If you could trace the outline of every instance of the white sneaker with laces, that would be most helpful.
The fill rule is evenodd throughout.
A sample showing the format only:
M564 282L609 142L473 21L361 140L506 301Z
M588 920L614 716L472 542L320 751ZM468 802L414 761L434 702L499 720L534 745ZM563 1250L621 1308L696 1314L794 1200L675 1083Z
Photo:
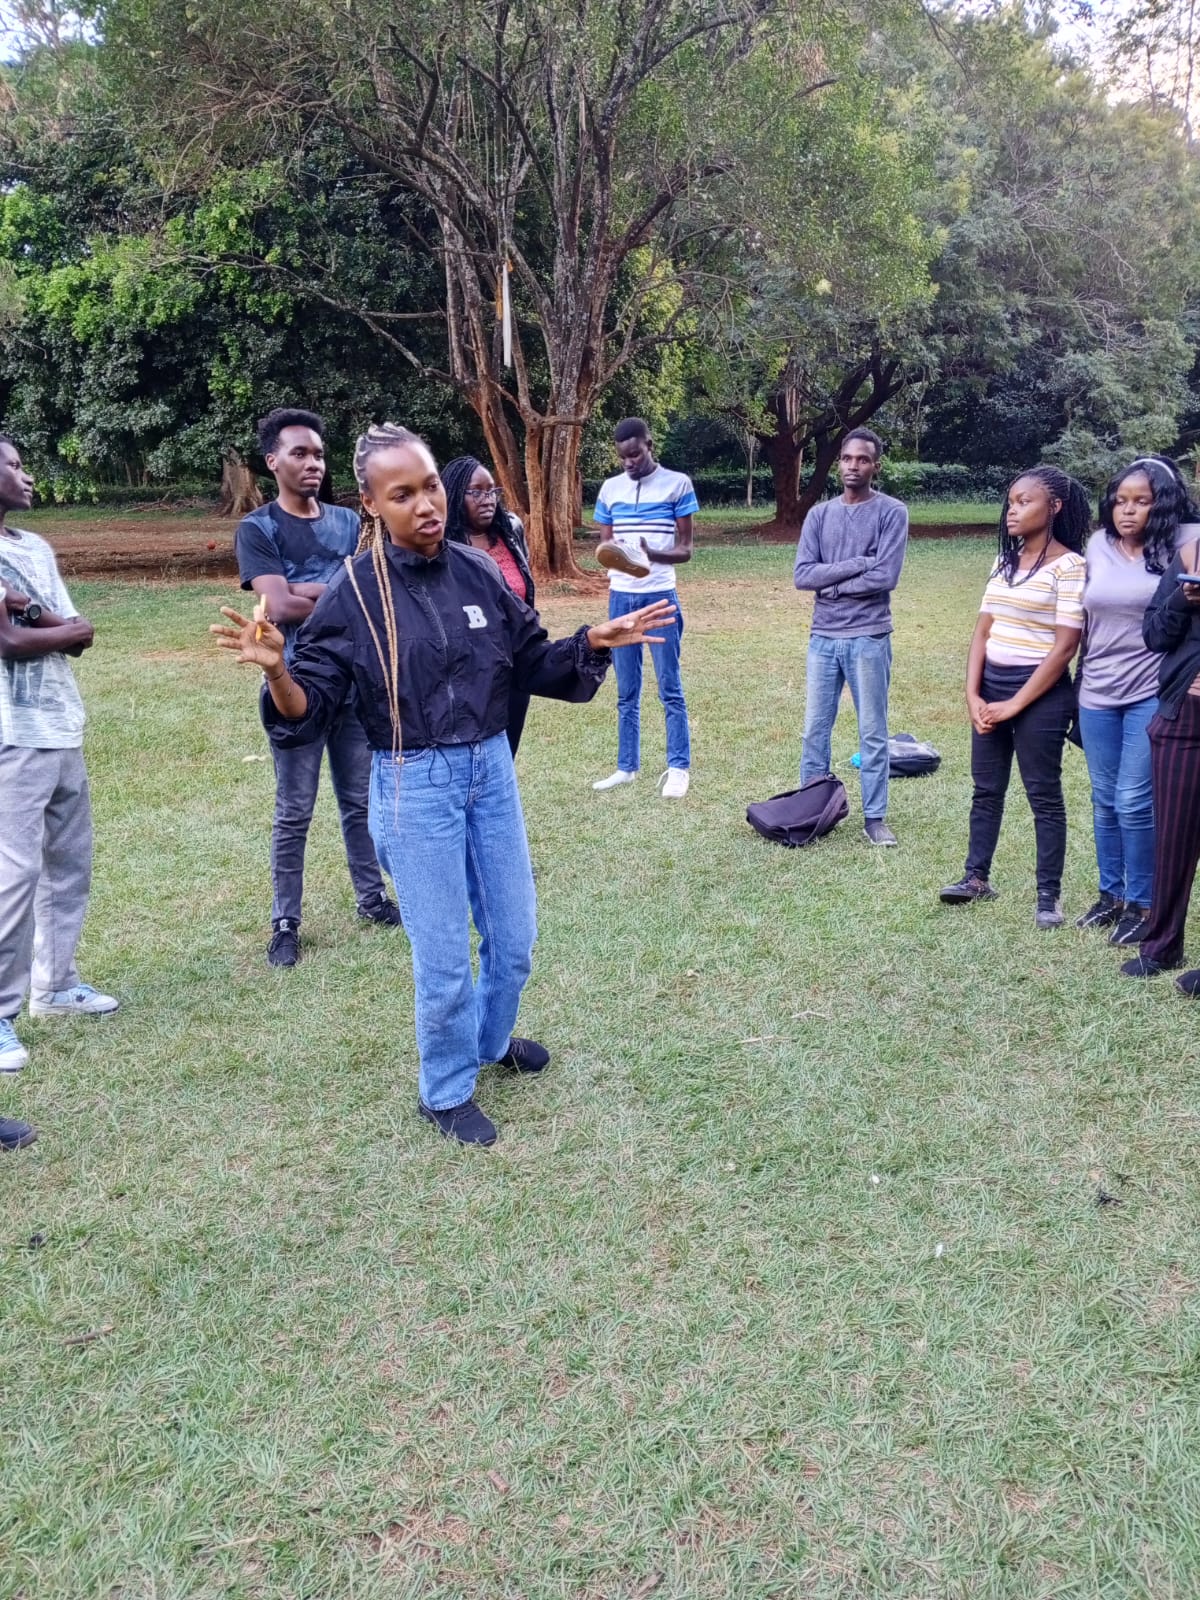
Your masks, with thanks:
M119 1008L119 1000L100 992L90 985L82 983L70 989L56 992L44 997L31 997L29 1003L30 1015L36 1017L71 1015L98 1015L111 1014Z
M596 791L605 791L635 781L638 772L619 769L607 777L593 783L592 788Z
M633 577L642 578L649 576L651 569L650 562L641 549L614 539L603 541L599 546L597 552L597 562L608 571L618 571Z
M667 798L682 798L687 795L690 783L690 774L689 769L669 768L659 781L662 797Z
M11 1020L0 1018L0 1073L14 1074L22 1070L28 1062L28 1053L18 1038Z

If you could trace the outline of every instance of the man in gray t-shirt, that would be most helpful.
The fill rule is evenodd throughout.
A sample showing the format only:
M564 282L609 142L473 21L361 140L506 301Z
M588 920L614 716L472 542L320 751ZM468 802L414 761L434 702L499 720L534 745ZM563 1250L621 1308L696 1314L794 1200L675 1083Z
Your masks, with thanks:
M804 521L794 568L795 587L815 592L812 629L808 651L806 708L800 783L830 771L832 732L843 686L849 684L858 722L865 837L873 844L893 847L898 841L886 822L888 798L888 698L892 655L890 595L898 584L907 542L909 514L902 503L873 489L881 462L882 442L870 429L858 428L846 433L838 460L844 493L836 499L813 506Z

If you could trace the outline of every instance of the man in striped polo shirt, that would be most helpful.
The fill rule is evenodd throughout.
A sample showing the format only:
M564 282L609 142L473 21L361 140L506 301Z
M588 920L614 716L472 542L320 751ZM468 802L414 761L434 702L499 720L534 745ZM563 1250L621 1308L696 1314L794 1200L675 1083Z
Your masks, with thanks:
M614 430L616 450L624 471L603 482L593 517L601 532L597 559L610 573L609 618L621 617L663 598L676 605L675 625L665 629L663 642L649 646L666 721L667 770L660 782L664 798L683 798L690 783L690 736L680 671L681 642L684 623L677 596L675 567L689 560L693 549L693 517L699 506L689 477L661 466L655 459L649 427L641 418L626 418ZM640 708L643 666L641 647L613 651L618 698L618 769L592 786L604 791L634 781L640 768Z

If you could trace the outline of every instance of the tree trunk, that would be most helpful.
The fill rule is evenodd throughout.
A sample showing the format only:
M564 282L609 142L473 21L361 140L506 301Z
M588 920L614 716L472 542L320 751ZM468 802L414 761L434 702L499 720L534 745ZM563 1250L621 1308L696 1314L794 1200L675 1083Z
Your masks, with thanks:
M529 492L529 519L527 531L531 559L536 577L564 580L578 579L584 575L575 557L574 541L578 478L579 428L563 425L544 426L535 418L526 423L525 468Z
M263 503L263 499L254 470L235 453L230 452L223 457L221 486L218 499L217 514L223 517L242 517Z
M762 440L763 454L771 467L775 500L775 521L779 526L799 528L801 520L800 503L800 473L804 448L797 443L792 426L781 416L777 416L777 432Z
M814 455L813 471L799 498L797 507L798 521L801 526L808 512L824 495L829 474L838 458L842 433L840 429L835 435L822 437L818 442Z
M745 435L745 449L747 461L746 474L745 504L747 509L751 509L753 505L754 481L754 474L758 444L757 435L750 433Z

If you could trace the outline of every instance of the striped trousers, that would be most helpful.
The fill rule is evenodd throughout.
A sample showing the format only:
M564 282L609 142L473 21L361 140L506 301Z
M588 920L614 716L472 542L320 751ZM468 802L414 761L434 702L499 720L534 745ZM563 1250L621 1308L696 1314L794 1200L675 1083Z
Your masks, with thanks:
M1151 913L1141 950L1143 956L1169 967L1183 961L1185 930L1189 903L1200 854L1200 696L1185 693L1174 721L1156 715L1149 724L1156 840Z

